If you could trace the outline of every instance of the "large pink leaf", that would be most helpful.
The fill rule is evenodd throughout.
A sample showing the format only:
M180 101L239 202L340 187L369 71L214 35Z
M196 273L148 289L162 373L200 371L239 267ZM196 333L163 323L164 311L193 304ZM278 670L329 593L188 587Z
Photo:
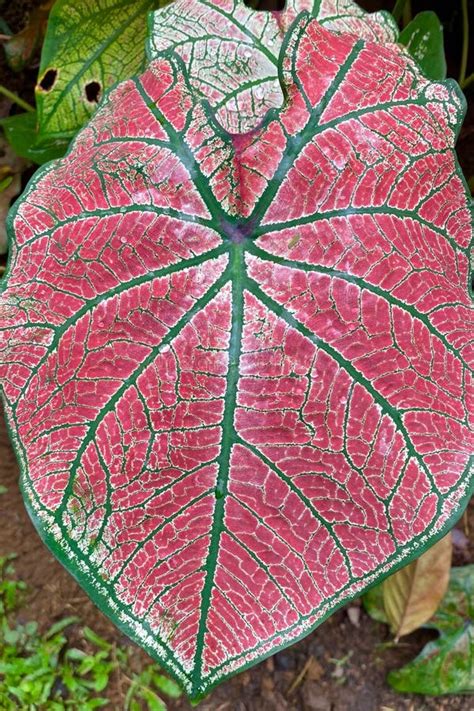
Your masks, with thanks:
M199 97L208 99L216 111L218 121L228 132L245 132L257 126L269 108L280 106L283 99L278 74L278 58L286 31L300 12L307 11L323 25L331 30L351 33L360 38L388 43L395 42L398 36L398 28L391 14L385 12L367 13L351 0L288 0L283 12L264 12L251 9L241 0L178 0L152 14L147 52L151 61L165 50L175 50L185 63L191 85Z
M281 75L287 101L250 134L228 136L188 85L180 58L161 56L142 77L116 87L65 158L39 172L12 218L15 240L1 310L0 368L9 423L20 462L26 503L43 539L106 613L176 676L191 696L198 697L219 681L309 632L340 605L410 559L447 530L460 513L473 484L468 467L474 444L468 418L472 413L472 303L467 291L470 206L452 147L464 107L455 83L429 84L403 51L333 34L307 16L301 16L282 52Z

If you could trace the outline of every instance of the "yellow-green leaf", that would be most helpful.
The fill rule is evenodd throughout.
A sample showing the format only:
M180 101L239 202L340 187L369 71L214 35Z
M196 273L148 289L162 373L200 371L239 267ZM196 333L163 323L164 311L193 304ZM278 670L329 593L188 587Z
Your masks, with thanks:
M145 41L147 30L147 13L166 4L166 0L57 0L50 14L46 36L43 48L36 92L40 141L72 137L94 112L105 90L117 81L128 78L143 68L145 57Z
M392 630L397 639L408 634L422 625L434 614L448 587L451 563L452 547L451 535L448 534L417 559L385 580L383 584L383 595L385 611Z

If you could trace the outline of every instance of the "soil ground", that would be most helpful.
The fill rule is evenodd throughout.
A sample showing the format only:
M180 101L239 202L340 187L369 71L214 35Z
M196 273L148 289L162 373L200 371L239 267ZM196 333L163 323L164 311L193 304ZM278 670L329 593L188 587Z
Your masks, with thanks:
M473 697L452 696L438 699L395 694L385 682L387 673L412 659L433 636L431 632L419 631L405 638L397 645L391 645L388 629L370 619L356 601L349 616L348 609L340 610L305 639L218 687L198 708L202 711L441 711L473 711ZM116 644L136 647L112 625L44 546L35 531L24 508L18 486L19 472L0 416L0 483L7 487L7 493L0 496L0 555L16 552L15 566L19 578L27 583L29 591L28 604L21 612L24 620L37 620L44 629L65 616L78 615L82 625L70 628L71 641L78 642L81 626L86 625ZM455 530L455 565L474 563L474 502ZM460 162L468 178L474 175L474 103L471 99L467 118L458 143ZM30 102L36 73L35 65L20 74L13 74L7 69L0 51L0 81ZM0 14L15 32L20 30L30 9L38 4L38 0L0 0ZM446 33L449 72L454 75L459 53L459 30L456 18ZM111 700L109 711L121 711L128 680L117 675L106 692ZM431 0L415 2L416 10L435 9L442 15L448 4ZM137 671L149 661L146 654L137 648L132 658ZM170 710L190 711L191 705L185 700L167 703ZM370 0L362 3L368 10L380 9L385 3ZM6 115L11 106L0 100L0 115ZM299 684L294 685L305 668L307 672ZM384 5L389 9L393 3L388 2Z

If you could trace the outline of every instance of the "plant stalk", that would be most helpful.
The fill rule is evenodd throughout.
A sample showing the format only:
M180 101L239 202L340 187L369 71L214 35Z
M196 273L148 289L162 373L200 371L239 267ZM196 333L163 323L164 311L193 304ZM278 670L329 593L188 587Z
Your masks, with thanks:
M473 83L474 83L474 73L472 73L467 77L466 77L462 83L460 85L463 90L465 89Z
M392 12L392 14L394 18L397 23L401 23L400 22L402 18L407 0L396 0L396 2Z
M463 39L461 60L459 78L459 83L462 89L466 87L466 75L468 58L469 44L469 25L468 4L468 0L461 0L463 31ZM469 78L469 84L472 80L472 74Z
M413 16L412 11L412 9L411 0L406 0L408 1L404 4L403 17L403 26L406 27L411 21Z
M34 112L35 108L30 104L12 92L2 85L0 85L0 94L4 96L14 103L21 107L26 111L30 112Z

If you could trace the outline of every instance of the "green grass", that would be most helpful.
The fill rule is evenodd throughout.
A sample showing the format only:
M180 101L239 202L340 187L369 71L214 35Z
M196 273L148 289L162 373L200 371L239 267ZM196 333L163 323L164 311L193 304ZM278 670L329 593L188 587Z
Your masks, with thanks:
M128 686L123 703L123 711L164 711L167 707L160 695L178 699L182 692L174 682L162 674L160 668L152 662L138 672L130 672L129 655L134 652L130 649L122 649L104 639L87 627L80 628L80 633L73 635L81 640L78 646L71 646L67 632L80 623L78 617L68 617L51 626L46 632L40 634L38 621L18 622L18 612L26 602L26 584L16 578L12 562L15 556L0 557L0 710L5 711L62 711L70 709L88 711L108 705L107 690L114 674L119 673Z

